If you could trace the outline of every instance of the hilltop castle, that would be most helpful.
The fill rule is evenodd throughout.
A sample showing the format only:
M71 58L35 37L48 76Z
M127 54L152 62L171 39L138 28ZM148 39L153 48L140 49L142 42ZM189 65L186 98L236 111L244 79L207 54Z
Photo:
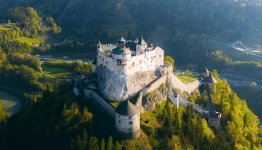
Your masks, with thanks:
M121 101L125 100L138 92L155 79L159 76L157 72L158 72L159 68L164 65L164 51L159 47L154 47L151 43L150 47L143 38L130 41L132 40L126 41L122 36L117 39L116 44L101 44L100 41L97 47L97 60L96 64L98 79L98 86L102 95L108 99L114 101Z
M179 94L184 93L190 94L199 87L208 93L209 98L207 110L202 109L196 104L191 103L186 100L182 101L181 105L186 107L189 105L194 105L193 108L209 120L207 121L211 127L219 128L220 124L221 113L215 111L210 94L214 90L216 82L217 82L211 73L206 69L204 71L199 82L199 80L186 84L179 80L173 73L173 66L168 62L164 62L164 51L159 47L149 46L142 37L140 40L126 41L122 36L117 40L116 44L103 44L99 43L97 46L96 71L98 90L89 86L84 90L86 98L92 98L95 105L115 120L115 128L118 136L125 139L132 138L136 138L140 136L140 118L144 110L151 111L154 109L156 100L144 99L146 97L151 93L159 89L163 84L164 86L158 95L164 100L168 99L178 107L180 104ZM107 101L120 101L119 105L116 108ZM134 104L129 101L131 99L137 99ZM177 97L173 97L175 93Z

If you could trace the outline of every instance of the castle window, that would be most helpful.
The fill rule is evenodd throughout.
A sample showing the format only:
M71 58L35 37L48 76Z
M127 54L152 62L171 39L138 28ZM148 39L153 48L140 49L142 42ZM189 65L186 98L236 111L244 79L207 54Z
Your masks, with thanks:
M134 122L129 122L129 125L132 125L133 123Z
M158 56L161 57L161 55Z
M135 63L133 61L132 66L133 67L135 67Z
M121 124L121 120L119 120L118 123Z

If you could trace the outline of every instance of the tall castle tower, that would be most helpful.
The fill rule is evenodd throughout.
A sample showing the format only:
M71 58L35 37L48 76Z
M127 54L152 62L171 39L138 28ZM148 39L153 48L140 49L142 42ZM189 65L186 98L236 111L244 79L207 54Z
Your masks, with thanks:
M123 101L123 102L119 104L119 105L116 109L115 120L115 124L116 130L118 134L120 137L127 138L136 138L140 136L140 112L137 107L130 102L128 101Z

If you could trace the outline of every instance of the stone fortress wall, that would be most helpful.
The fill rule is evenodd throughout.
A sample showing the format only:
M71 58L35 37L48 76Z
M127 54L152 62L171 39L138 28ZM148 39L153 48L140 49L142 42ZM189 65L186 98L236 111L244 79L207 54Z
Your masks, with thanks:
M143 94L146 95L150 93L159 88L162 84L166 84L166 78L167 80L166 76L162 76L160 77L154 81L148 86L146 88Z
M96 106L101 111L107 114L111 117L114 118L115 116L115 111L114 107L107 103L102 97L98 95L95 91L91 90L84 89L84 93L86 98L88 99L92 98L93 101L92 101Z

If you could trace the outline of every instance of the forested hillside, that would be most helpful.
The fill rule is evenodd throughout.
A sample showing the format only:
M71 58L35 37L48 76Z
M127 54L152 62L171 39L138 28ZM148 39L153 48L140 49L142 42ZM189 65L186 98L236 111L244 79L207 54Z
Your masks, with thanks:
M146 111L141 117L141 124L142 134L140 138L135 140L122 140L117 138L114 133L114 121L103 114L99 113L92 104L75 97L70 93L72 85L68 84L59 87L59 90L52 92L46 91L41 99L36 103L27 107L22 111L6 121L6 123L0 123L0 143L3 149L9 149L25 148L30 149L89 149L96 150L115 149L119 150L124 149L197 149L201 150L206 149L216 149L220 150L225 149L261 149L261 137L262 131L257 117L251 112L247 106L231 89L227 82L218 78L216 72L213 73L218 81L213 97L216 109L222 113L221 128L217 129L213 129L209 128L207 121L194 111L192 107L185 108L180 106L178 110L168 101L157 104L155 110L151 112ZM200 95L197 91L191 96L190 101L205 106L207 102L206 95Z
M216 110L222 113L221 128L217 129L211 129L204 118L193 111L192 107L177 109L168 101L156 105L156 109L152 112L145 112L141 117L141 124L142 134L140 139L123 141L114 136L114 122L98 111L92 104L81 98L73 96L72 90L74 83L61 80L56 80L43 75L41 71L41 60L32 54L79 53L95 52L96 45L99 39L103 42L114 42L116 37L121 34L130 39L143 35L149 41L166 49L165 53L175 57L177 64L196 64L200 68L207 66L220 70L228 69L257 78L261 78L261 64L254 62L244 62L234 61L220 51L212 52L203 45L202 37L215 35L221 38L231 39L242 36L246 32L260 31L262 26L261 7L260 1L210 0L116 0L10 0L0 0L0 88L22 97L25 104L21 111L9 118L5 115L0 105L0 144L2 149L90 149L94 150L131 149L241 149L261 149L262 137L262 131L258 118L248 107L245 101L239 98L226 81L220 79L216 71L212 73L218 81L213 97ZM49 67L66 68L79 79L78 75L89 75L92 71L92 64L83 64L79 62L69 62L49 60L44 64ZM196 91L188 100L204 107L207 105L207 96Z

